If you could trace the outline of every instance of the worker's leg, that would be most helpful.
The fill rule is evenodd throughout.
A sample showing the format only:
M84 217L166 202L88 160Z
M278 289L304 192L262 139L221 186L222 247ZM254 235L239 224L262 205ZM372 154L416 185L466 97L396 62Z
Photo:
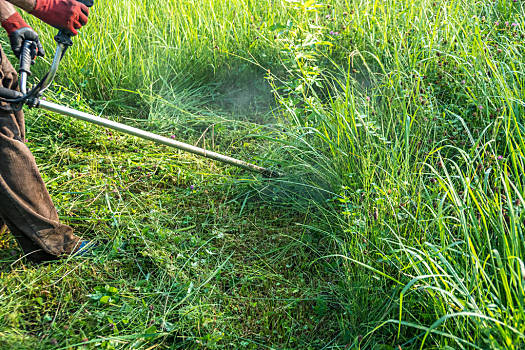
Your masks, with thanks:
M34 260L45 260L69 254L79 245L79 238L73 234L72 228L59 222L58 215L39 172L33 156L25 144L25 134L24 117L22 111L14 113L5 110L5 106L0 106L0 214L26 254L31 254L30 258ZM0 55L0 85L9 88L17 88L17 74L1 50Z

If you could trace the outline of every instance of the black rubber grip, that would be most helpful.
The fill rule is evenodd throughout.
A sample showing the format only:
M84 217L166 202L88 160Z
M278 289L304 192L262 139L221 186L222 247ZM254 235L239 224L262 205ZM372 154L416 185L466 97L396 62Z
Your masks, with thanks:
M33 46L37 46L34 43L34 42L26 40L23 44L20 56L20 66L19 71L28 73L30 76L31 72L31 68L32 60L33 60L32 53L34 49Z
M23 95L21 92L14 90L9 89L2 87L0 87L0 97L2 98L13 99L17 99L23 97Z

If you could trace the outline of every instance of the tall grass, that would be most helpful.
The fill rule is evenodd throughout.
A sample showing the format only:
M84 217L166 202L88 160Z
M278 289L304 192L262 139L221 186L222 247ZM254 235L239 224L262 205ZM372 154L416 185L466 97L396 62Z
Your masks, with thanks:
M324 226L328 235L335 231L340 251L326 259L342 259L345 267L343 274L345 281L359 280L356 275L370 272L380 281L373 283L388 295L382 313L373 313L364 319L378 326L364 336L356 339L354 345L365 346L381 341L394 346L426 348L430 346L461 348L520 348L524 342L523 303L523 173L524 167L523 118L523 21L525 10L521 4L504 2L472 3L461 1L395 1L371 2L349 1L338 5L296 10L305 12L310 21L289 33L285 40L297 44L290 47L291 76L287 91L278 95L283 109L283 117L295 127L282 151L293 159L292 166L317 175L310 185L324 184L340 204L333 208L332 222ZM351 305L355 295L344 292L353 284L344 282L338 292L341 305ZM317 36L318 44L315 48L299 45L305 38ZM342 26L338 34L331 28L334 20ZM330 51L321 48L329 40Z
M263 64L273 63L276 48L273 42L257 36L258 31L270 26L282 16L283 8L280 1L244 1L240 0L224 1L168 1L156 2L145 0L135 1L132 5L125 1L113 1L101 0L92 8L89 23L75 40L75 44L66 59L67 68L62 70L57 82L77 92L84 92L87 98L96 101L111 102L114 106L128 104L147 110L147 100L156 97L163 86L178 87L194 87L215 80L223 72L240 66L238 57ZM28 16L41 35L50 60L54 44L55 30ZM138 98L134 93L141 94L145 99ZM39 71L43 71L46 66L42 64Z

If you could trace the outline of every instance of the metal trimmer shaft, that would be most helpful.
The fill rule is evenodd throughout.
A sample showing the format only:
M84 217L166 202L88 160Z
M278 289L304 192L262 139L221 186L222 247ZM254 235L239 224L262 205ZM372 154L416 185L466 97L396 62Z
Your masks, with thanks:
M266 177L278 177L280 174L272 170L265 168L240 160L188 144L174 140L149 132L140 129L99 117L50 102L44 100L40 100L37 107L85 121L144 139L185 151L191 153L232 165L251 171L260 173Z

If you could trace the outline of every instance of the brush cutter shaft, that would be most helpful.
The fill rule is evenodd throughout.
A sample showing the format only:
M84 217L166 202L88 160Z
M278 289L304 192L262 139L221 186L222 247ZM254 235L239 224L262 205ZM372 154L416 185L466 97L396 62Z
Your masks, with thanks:
M226 163L251 171L257 172L269 177L275 177L277 174L271 170L227 156L201 148L174 140L149 132L96 116L40 99L38 106L39 108L65 115L128 134L144 139L185 151L194 154Z

